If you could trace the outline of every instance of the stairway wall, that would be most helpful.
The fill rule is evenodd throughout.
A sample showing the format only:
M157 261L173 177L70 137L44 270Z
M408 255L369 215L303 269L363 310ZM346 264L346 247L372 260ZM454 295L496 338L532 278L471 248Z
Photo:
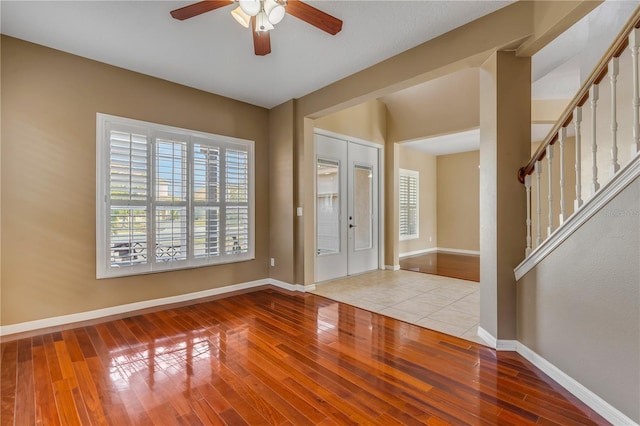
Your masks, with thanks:
M528 347L636 422L640 423L640 301L640 177L635 180L579 228L556 249L517 282L517 340Z

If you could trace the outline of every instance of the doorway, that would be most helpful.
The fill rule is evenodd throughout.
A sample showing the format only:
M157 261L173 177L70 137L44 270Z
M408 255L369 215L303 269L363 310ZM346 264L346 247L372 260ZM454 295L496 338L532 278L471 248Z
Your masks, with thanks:
M373 146L315 133L316 165L316 247L315 278L316 282L357 274L379 268L379 149Z

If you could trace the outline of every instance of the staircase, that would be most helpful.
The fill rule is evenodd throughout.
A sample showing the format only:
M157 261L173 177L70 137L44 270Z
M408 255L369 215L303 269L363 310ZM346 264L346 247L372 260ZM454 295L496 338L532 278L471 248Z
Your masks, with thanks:
M518 179L524 186L527 202L527 240L525 256L529 258L544 250L552 236L566 226L570 218L576 215L605 190L637 160L640 152L640 100L638 56L640 47L640 11L636 11L564 112L552 130L534 153L529 162L518 171Z
M640 282L640 98L638 57L640 46L640 8L633 15L545 139L535 151L529 162L517 172L526 194L526 248L523 261L514 270L517 281L517 329L518 351L614 425L640 424Z

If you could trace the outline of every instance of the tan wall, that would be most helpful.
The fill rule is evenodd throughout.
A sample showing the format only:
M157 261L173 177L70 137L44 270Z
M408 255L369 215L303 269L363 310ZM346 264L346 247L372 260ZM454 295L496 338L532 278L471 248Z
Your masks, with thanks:
M437 208L438 222L437 226L438 240L438 247L443 248L476 251L480 251L479 184L479 171L480 155L479 150L461 153L437 156Z
M2 207L2 325L6 325L187 293L268 277L269 199L268 159L268 111L264 109L3 36L2 41ZM96 281L96 206L96 112L110 114L218 134L254 140L256 160L256 260L243 263Z
M404 52L298 99L296 111L296 181L300 184L295 189L296 204L313 208L313 158L308 148L313 146L313 119L431 80L456 71L479 66L496 50L516 48L526 40L526 54L532 54L545 45L538 40L547 41L569 27L596 6L594 2L555 1L551 2L517 2ZM313 269L314 249L314 225L313 220L296 221L296 252L303 253L304 261L296 262L296 278L307 283L313 282ZM393 243L396 234L392 228L397 226L397 204L389 202L396 196L388 190L397 186L397 178L394 174L394 168L387 168L385 179L386 196L385 215L385 264L390 265L398 264L397 241ZM386 164L396 164L395 151L388 146L385 155Z
M386 107L384 103L374 99L352 107L322 117L315 120L315 127L321 129L347 136L349 136L384 145L386 140L386 131L387 126Z
M530 158L531 86L531 67L530 58L520 58L509 52L495 52L482 67L480 73L481 124L480 129L480 241L481 252L480 263L480 300L481 304L480 327L498 339L513 340L516 336L516 285L513 270L523 260L526 244L525 211L526 207L525 192L513 174Z
M579 228L519 281L517 287L517 339L525 345L636 422L640 422L640 327L640 232L640 179L636 178L627 188Z
M411 170L419 172L419 238L399 241L399 250L400 254L433 248L437 247L438 235L438 217L436 205L437 197L437 190L436 179L437 171L436 156L425 153L408 148L404 148L400 144L399 153L399 168L404 169Z
M269 156L270 208L269 247L270 257L274 259L275 266L271 267L271 277L281 281L294 284L294 233L293 222L295 211L292 194L294 185L293 178L293 163L294 113L295 101L290 101L271 110L269 114L269 133L270 143Z
M389 141L398 142L438 135L479 127L479 76L477 68L468 68L457 72L435 79L411 89L394 94L385 99L389 109L388 132Z

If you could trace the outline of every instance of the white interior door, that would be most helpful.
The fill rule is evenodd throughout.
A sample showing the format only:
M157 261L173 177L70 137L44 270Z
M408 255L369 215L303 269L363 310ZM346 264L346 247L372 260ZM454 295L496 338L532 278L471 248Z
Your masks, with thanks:
M378 211L378 149L348 141L317 134L315 138L316 154L316 248L315 281L322 281L377 269L379 256L378 239L379 234Z
M348 245L348 275L360 273L378 268L378 152L376 148L348 142L348 170L347 175L348 188L347 207Z

